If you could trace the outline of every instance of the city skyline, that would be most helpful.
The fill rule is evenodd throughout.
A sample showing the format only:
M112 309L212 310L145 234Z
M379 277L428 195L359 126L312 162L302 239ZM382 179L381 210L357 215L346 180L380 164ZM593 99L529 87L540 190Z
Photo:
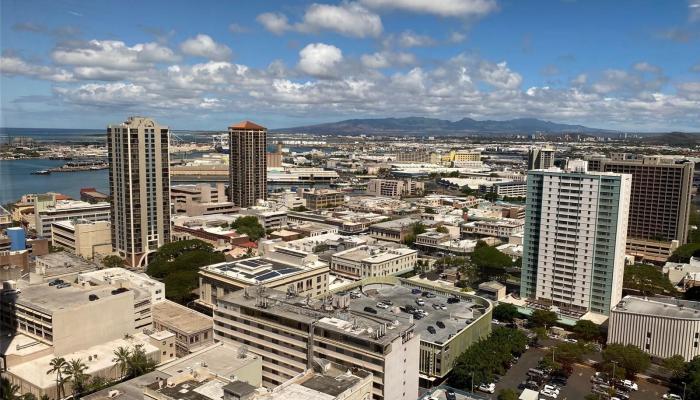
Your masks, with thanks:
M139 14L130 6L73 2L3 2L1 34L2 126L35 127L38 119L46 126L69 128L93 128L139 111L179 129L215 129L245 118L261 121L271 129L357 118L420 116L457 120L465 117L497 120L526 117L612 129L645 131L696 130L700 124L700 61L693 50L700 40L700 3L696 0L673 2L596 2L550 1L525 4L492 0L457 0L443 3L400 0L361 0L356 2L228 4L206 3L196 8L185 3L168 4L167 19L152 19L165 4L157 1L138 4Z

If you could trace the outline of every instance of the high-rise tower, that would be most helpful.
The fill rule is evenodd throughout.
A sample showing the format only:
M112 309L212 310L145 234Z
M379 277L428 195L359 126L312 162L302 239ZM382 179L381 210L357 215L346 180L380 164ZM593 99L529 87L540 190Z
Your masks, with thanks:
M169 128L158 124L150 118L133 116L123 123L115 125L109 125L107 129L108 143L109 177L111 193L111 220L113 249L124 257L130 267L143 267L148 263L147 255L170 240L170 190L169 167Z
M249 207L255 205L258 199L266 199L267 191L267 163L266 158L267 136L267 129L250 121L244 121L229 127L230 163L230 177L229 200L234 202L238 207Z

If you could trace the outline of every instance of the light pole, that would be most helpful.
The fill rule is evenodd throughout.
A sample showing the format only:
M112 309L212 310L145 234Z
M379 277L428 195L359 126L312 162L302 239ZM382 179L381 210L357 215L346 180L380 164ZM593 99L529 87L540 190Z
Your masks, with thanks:
M474 375L473 370L471 373L470 371L471 383L471 392L474 393L474 386L473 379Z
M686 394L686 384L687 383L683 382L683 393L682 400L685 400Z
M613 367L613 373L611 378L610 381L613 381L615 378L616 365L619 363L616 361L612 361Z

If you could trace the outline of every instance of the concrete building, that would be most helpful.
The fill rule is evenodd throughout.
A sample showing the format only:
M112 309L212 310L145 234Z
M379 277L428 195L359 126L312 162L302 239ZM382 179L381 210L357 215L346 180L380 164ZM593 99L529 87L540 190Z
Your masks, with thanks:
M479 185L479 192L484 193L492 193L501 199L505 197L525 197L527 193L527 184L522 181L501 181L488 184L483 184Z
M148 255L170 241L170 181L169 170L170 166L169 147L170 132L168 127L159 125L153 119L135 116L120 124L109 125L107 129L110 191L112 196L111 209L112 247L121 257L125 258L129 267L140 268L148 264Z
M503 238L507 238L514 235L523 233L525 221L521 219L500 219L498 220L487 220L471 221L461 225L461 233L464 234L496 237Z
M292 231L300 233L304 237L312 237L338 233L338 228L337 226L319 223L303 223L303 224L292 226L289 229Z
M136 378L121 382L107 388L83 397L86 400L142 400L147 399L170 400L225 400L235 399L227 389L233 387L243 387L254 390L260 387L262 376L262 362L261 357L246 350L244 346L236 346L232 344L220 342L209 346L189 355L159 366L156 370Z
M428 313L422 319L413 318L414 330L415 335L420 336L420 354L418 364L421 387L430 387L442 381L450 373L457 358L472 345L489 335L491 331L492 304L484 298L447 288L395 277L384 277L380 278L370 278L334 289L334 300L342 304L342 299L349 297L347 293L363 293L358 299L350 298L347 308L352 314L358 313L366 315L365 306L376 309L378 318L400 319L412 317L406 307L410 305L418 309L428 309ZM436 297L424 298L426 306L418 306L415 302L417 295L412 293L413 288L422 291L421 296L428 293ZM390 302L394 304L387 309L380 309L375 305L379 302ZM460 302L448 302L448 298L457 298ZM440 327L438 321L442 322L444 327ZM432 305L439 305L444 307L436 307Z
M463 256L472 252L476 246L477 240L465 239L453 239L449 233L443 233L432 230L423 233L416 236L415 246L419 249L427 253L439 253L457 256Z
M320 261L316 255L304 251L291 248L277 248L272 243L266 248L262 248L263 256L250 258L236 261L218 263L200 268L199 275L199 283L200 296L196 303L207 309L213 309L219 299L230 293L252 286L260 285L302 295L318 296L327 292L329 279L329 268L327 264Z
M369 228L369 235L378 240L400 243L402 243L408 235L412 233L412 225L419 222L429 227L441 225L438 222L425 220L421 221L411 218L402 218L400 219L392 220L373 224Z
M164 300L153 305L153 327L158 331L168 331L175 334L176 354L179 358L209 346L213 343L213 319L201 313L168 300Z
M533 147L528 150L527 170L548 169L554 167L554 160L555 150L552 148L537 148Z
M88 188L80 188L80 200L85 202L92 203L109 202L111 197L107 194L98 191L93 187Z
M367 190L367 194L375 196L391 197L416 196L422 193L424 189L424 184L422 182L409 179L403 180L371 179L368 183Z
M279 229L287 227L288 218L287 211L282 209L278 210L264 207L252 207L247 209L241 210L241 215L251 215L257 217L258 221L264 229Z
M418 163L439 164L441 158L439 154L435 152L430 152L419 150L412 149L411 151L401 151L395 154L393 162L398 163Z
M589 312L608 315L609 311L621 299L631 180L631 175L606 172L587 172L586 161L570 161L566 171L557 169L533 170L528 173L528 188L524 238L521 284L521 297L541 304L558 306L561 312L579 316Z
M407 247L399 246L363 245L333 254L331 258L331 271L336 274L351 279L358 280L370 277L379 277L391 275L399 275L406 272L412 271L417 261L417 251Z
M110 203L89 203L81 201L67 200L56 201L53 206L47 206L35 214L36 222L35 229L39 237L51 235L51 227L54 222L83 220L92 222L105 221L110 221Z
M693 162L657 156L633 156L626 154L614 154L612 158L590 158L589 165L591 170L609 172L632 174L632 183L627 240L627 252L643 262L664 263L676 247L686 243L694 166Z
M323 359L338 363L349 368L365 369L373 374L373 398L379 400L414 400L418 395L419 336L414 333L414 325L410 319L396 316L380 316L359 311L349 314L319 300L272 289L258 288L249 288L218 299L218 305L214 314L215 340L247 345L251 352L263 357L263 386L274 387L313 367L315 359Z
M193 185L176 185L171 187L171 201L175 215L197 216L201 215L224 214L235 214L241 209L232 202L228 201L224 183L218 183L213 187L208 184L200 184Z
M309 190L302 190L302 196L306 202L306 207L310 209L331 208L339 206L345 203L345 196L344 192L335 190L314 188Z
M248 207L256 205L258 199L267 199L267 162L266 157L267 135L267 129L250 121L244 121L229 127L229 141L230 151L229 172L230 178L229 199L240 207Z
M80 257L87 259L92 259L97 255L107 255L112 253L111 228L109 221L102 221L94 222L82 220L78 220L74 222L66 221L54 222L51 227L52 246L56 247L60 247Z
M682 355L687 362L700 355L700 303L669 298L645 298L630 296L626 296L611 310L608 331L608 344L615 343L626 345L630 344L636 346L654 357L663 359L676 355Z

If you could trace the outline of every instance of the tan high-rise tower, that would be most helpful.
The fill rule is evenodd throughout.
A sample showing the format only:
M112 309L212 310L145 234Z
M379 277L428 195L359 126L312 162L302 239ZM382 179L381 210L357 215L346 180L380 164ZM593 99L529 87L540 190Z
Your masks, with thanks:
M258 199L266 199L267 189L267 162L266 158L267 136L267 129L250 121L244 121L229 127L230 165L230 177L229 200L234 202L238 207L249 207L255 205Z
M109 176L112 199L111 208L112 246L132 267L142 267L148 264L147 255L170 240L170 190L169 167L169 128L158 124L148 117L129 117L126 122L116 125L109 125L107 129L108 143Z

